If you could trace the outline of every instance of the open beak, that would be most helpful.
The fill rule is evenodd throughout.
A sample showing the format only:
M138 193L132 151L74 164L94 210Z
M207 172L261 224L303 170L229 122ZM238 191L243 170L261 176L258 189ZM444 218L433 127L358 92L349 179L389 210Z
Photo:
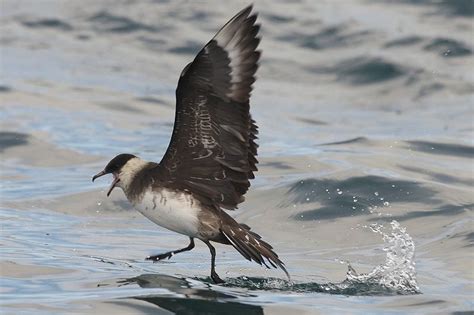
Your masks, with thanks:
M114 173L114 179L107 193L107 198L111 193L112 191L115 187L120 181L120 180ZM94 180L100 177L109 174L104 170L93 176L92 180L94 183Z

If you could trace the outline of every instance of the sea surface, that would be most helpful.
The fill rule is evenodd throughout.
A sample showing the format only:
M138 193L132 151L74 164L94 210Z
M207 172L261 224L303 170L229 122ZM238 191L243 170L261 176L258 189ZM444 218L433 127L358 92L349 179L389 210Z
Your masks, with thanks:
M106 198L110 177L91 183L91 178L116 154L127 152L158 162L167 148L173 124L176 82L182 69L228 19L249 3L244 1L106 1L0 0L0 200L0 314L446 314L474 314L473 204L474 159L474 57L474 2L470 0L342 1L255 1L254 9L259 12L263 52L250 109L259 126L259 170L246 199L232 215L240 222L248 224L276 249L291 274L290 282L280 270L267 270L242 258L232 247L217 245L217 271L227 283L214 286L209 277L210 254L201 241L194 250L155 264L144 260L146 256L184 247L188 239L158 227L132 209L118 188Z

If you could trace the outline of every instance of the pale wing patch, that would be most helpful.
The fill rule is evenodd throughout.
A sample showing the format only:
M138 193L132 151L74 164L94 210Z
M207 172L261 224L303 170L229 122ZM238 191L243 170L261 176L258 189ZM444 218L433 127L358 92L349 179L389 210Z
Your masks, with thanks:
M246 9L227 23L216 35L214 38L218 45L227 52L230 63L229 65L231 69L230 91L225 95L231 98L236 99L241 101L242 96L240 94L248 89L249 81L253 82L252 78L255 71L249 71L251 67L255 64L258 59L258 55L254 55L256 46L252 46L252 42L258 30L258 26L254 25L256 16L249 16L251 9ZM243 23L247 25L242 26Z

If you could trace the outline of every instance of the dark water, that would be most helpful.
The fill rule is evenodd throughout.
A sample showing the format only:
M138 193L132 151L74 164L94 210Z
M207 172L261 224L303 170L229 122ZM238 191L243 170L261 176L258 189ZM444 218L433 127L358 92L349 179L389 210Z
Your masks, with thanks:
M242 259L231 247L218 246L217 270L227 283L216 286L209 279L209 252L201 243L193 251L153 265L143 257L185 246L186 238L160 229L134 211L118 190L106 199L107 181L91 184L90 179L114 154L129 152L150 160L159 160L168 145L174 114L174 92L180 71L228 18L247 4L243 2L107 1L66 2L21 0L0 3L0 119L1 189L0 304L2 314L87 314L91 313L144 314L292 314L468 314L473 312L473 227L472 223L474 171L473 117L473 1L256 1L261 27L263 55L250 107L260 127L259 171L245 203L233 215L272 243L293 278L288 281L280 271L263 269Z

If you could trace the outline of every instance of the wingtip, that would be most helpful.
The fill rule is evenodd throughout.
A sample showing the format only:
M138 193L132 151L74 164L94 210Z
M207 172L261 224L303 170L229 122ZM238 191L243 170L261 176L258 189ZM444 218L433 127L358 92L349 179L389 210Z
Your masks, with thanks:
M239 18L243 16L245 16L245 18L248 18L250 15L253 9L253 3L252 3L245 7L234 16L231 20L234 20ZM257 16L257 13L254 12L253 15Z
M247 14L251 14L250 13L253 9L253 3L250 3L250 4L245 7L245 8L240 11L242 12L246 12Z
M254 24L260 14L256 11L253 11L253 4L251 4L244 9L245 10L247 19L252 18L254 20L252 24ZM255 25L259 25L257 24L255 24Z

